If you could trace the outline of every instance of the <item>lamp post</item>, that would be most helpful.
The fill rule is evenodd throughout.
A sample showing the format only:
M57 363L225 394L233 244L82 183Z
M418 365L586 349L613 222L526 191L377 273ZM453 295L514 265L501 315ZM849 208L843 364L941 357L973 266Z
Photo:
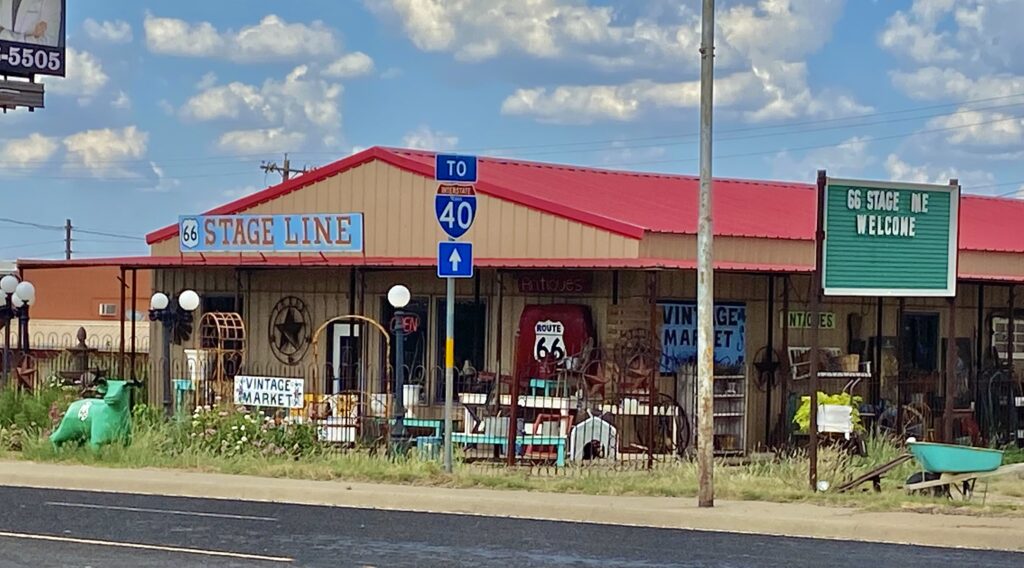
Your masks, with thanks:
M170 418L173 414L171 370L171 347L177 327L184 323L192 323L192 312L199 307L200 299L197 293L191 290L185 290L178 296L177 301L172 303L171 297L161 292L155 293L151 299L149 317L151 321L160 321L163 325L163 404L166 415Z
M36 302L36 292L34 287L29 281L19 281L17 276L10 274L0 279L0 291L4 296L4 303L0 307L0 319L3 323L5 329L3 359L3 375L5 383L9 378L11 363L11 349L10 326L12 320L17 319L19 323L19 334L18 341L19 347L23 353L28 353L30 349L28 329L29 317L29 308Z
M392 415L393 424L390 435L393 450L396 454L401 453L406 440L406 430L404 424L405 409L404 398L404 340L406 332L406 321L409 315L401 309L407 306L411 298L410 290L403 285L395 285L389 291L387 297L389 302L395 310L392 318L390 327L396 338L394 400Z

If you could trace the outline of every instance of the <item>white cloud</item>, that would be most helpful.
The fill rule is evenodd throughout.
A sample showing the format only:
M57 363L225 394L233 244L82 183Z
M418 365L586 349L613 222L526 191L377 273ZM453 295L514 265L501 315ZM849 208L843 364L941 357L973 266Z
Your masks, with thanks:
M457 60L480 61L491 59L505 53L519 53L539 58L571 57L599 65L616 60L621 65L653 66L696 46L699 33L693 11L687 9L673 24L663 26L643 19L623 25L615 21L613 8L605 6L590 6L580 0L363 0L373 11L383 16L397 19L415 46L424 51L453 53Z
M196 89L201 90L205 90L210 88L214 86L217 82L217 76L213 71L205 73L202 78L196 84Z
M897 181L917 183L948 184L951 179L958 179L965 192L969 192L971 186L990 185L994 183L995 177L992 173L980 170L973 170L961 171L954 167L937 167L931 164L911 165L895 154L889 154L885 162L885 167L890 178Z
M151 172L156 177L156 183L151 187L143 189L141 190L145 192L165 192L170 191L177 187L181 184L180 180L167 177L167 176L163 168L153 161L149 162Z
M38 133L34 133L25 138L8 140L2 147L0 165L0 169L3 169L3 165L12 165L25 169L36 169L42 167L54 154L58 148L58 142L53 138L44 136Z
M462 61L483 61L511 52L542 59L560 58L582 61L601 69L618 70L635 68L662 69L667 64L688 66L691 71L700 67L696 54L700 37L700 12L695 3L670 4L659 13L625 22L614 7L589 5L583 0L363 0L378 15L397 19L415 46L425 51L449 52ZM820 48L831 36L831 29L841 13L844 0L760 0L753 6L741 4L719 9L717 26L719 30L716 60L724 69L751 59L796 61Z
M1007 73L1000 73L972 78L960 70L948 67L944 68L929 66L912 71L891 71L890 76L894 85L907 96L921 100L968 100L989 99L1002 97L1007 98L1024 92L1024 76Z
M938 30L938 25L943 16L952 13L954 0L915 0L909 12L898 11L889 18L886 27L880 35L879 41L883 47L921 63L934 63L955 61L962 56L953 46L949 32Z
M946 137L949 143L956 145L981 146L987 147L998 146L1017 146L1024 141L1024 120L1018 116L998 112L969 110L960 108L958 113L932 119L927 125L931 128L939 128L950 129Z
M394 67L390 67L382 72L380 76L381 80L382 79L388 80L397 78L401 76L403 72L400 68Z
M422 125L413 131L406 134L403 138L402 144L408 148L442 151L453 150L457 145L459 140L457 136L442 132L431 130L427 125Z
M241 154L246 153L276 153L288 151L303 146L306 136L301 132L290 132L282 128L242 130L230 131L225 133L219 138L218 147L222 150Z
M318 20L308 25L301 23L289 23L282 18L273 14L266 16L256 25L244 27L238 31L229 30L221 32L209 22L191 23L180 19L157 17L147 13L144 23L147 47L153 53L177 56L223 58L237 62L254 63L273 59L280 60L293 60L306 57L315 57L333 54L338 49L334 32Z
M364 53L360 52L353 52L342 56L334 61L324 69L323 75L328 77L340 79L357 77L369 74L374 70L374 63L372 58Z
M127 110L131 108L131 100L124 90L118 92L118 97L111 102L111 106L116 109L123 110Z
M78 97L79 104L86 105L107 85L109 77L103 69L100 60L89 52L81 51L68 47L66 51L66 66L67 76L63 78L57 77L47 77L43 80L47 86L47 91L52 94Z
M240 82L217 85L214 79L204 78L201 85L206 87L186 102L179 111L184 119L204 122L215 121L231 123L233 129L220 140L220 147L231 149L246 147L268 147L288 149L297 149L307 141L306 133L318 133L321 141L330 142L340 130L342 120L340 101L343 90L341 86L312 76L308 67L303 65L295 68L282 80L267 79L262 85L252 85Z
M89 37L95 40L110 43L119 44L130 43L133 38L132 26L129 23L122 20L108 21L98 22L91 18L87 18L83 24L84 30Z
M780 152L768 160L772 168L774 176L785 179L811 180L818 169L826 169L830 175L858 178L866 177L865 173L876 161L869 151L869 138L854 136L833 147L815 149L802 154L802 157L795 157L786 151Z
M120 129L101 129L84 131L67 137L63 140L70 165L83 167L96 177L129 177L133 175L123 166L126 160L138 159L147 152L148 134L139 130L135 125Z
M642 80L619 85L562 86L551 89L544 88L520 89L504 100L502 107L503 114L531 116L543 122L562 123L588 123L600 120L631 121L646 109L659 108L692 109L700 107L700 81L661 83ZM715 82L715 104L720 108L729 108L739 111L749 121L763 121L807 116L829 118L870 112L871 108L859 104L847 96L825 92L813 94L807 84L805 64L779 63L747 72L738 72L719 77Z

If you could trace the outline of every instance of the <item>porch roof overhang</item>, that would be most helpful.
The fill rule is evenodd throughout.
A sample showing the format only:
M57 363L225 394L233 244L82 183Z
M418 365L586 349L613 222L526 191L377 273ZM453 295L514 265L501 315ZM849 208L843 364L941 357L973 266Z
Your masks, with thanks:
M18 266L23 269L64 268L111 266L127 269L233 268L257 269L347 267L384 268L430 268L436 266L436 258L369 257L346 255L280 255L262 254L224 255L115 257L65 260L18 260ZM696 261L690 260L647 258L475 258L474 265L481 268L504 269L559 269L688 270L696 270ZM765 273L810 273L813 266L797 264L753 263L720 261L715 263L715 270L734 272Z

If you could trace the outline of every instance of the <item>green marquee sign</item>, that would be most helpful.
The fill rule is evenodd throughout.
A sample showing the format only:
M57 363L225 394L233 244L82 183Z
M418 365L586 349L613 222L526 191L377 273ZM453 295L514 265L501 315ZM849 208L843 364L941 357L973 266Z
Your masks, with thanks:
M825 296L954 296L956 292L959 207L959 186L950 186L835 179L828 178L825 188L824 230L825 236L822 264L822 280Z

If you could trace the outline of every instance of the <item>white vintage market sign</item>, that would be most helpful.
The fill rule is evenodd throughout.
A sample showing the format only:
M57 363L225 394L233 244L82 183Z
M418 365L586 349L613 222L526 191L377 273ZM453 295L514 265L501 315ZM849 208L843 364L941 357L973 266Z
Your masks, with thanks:
M251 376L236 376L234 384L234 402L238 405L264 407L302 408L304 404L304 379Z

